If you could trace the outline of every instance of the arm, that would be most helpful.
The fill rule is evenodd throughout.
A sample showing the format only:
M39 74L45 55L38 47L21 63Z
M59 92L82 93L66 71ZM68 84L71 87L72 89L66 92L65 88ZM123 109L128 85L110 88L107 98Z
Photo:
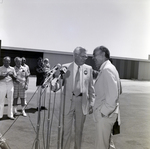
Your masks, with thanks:
M30 69L28 65L27 67L28 75L32 74L30 73Z
M8 73L2 73L0 76L0 80L1 80L8 76Z
M12 68L12 71L9 71L8 74L13 80L14 81L16 81L17 77L17 76L16 72L14 68Z
M95 101L95 91L93 81L93 71L91 68L90 73L90 78L88 90L89 94L89 99L90 105L89 110L89 114L93 113L93 108Z
M104 84L103 82L104 86L105 96L105 101L101 109L102 116L108 116L113 112L114 112L115 109L117 105L118 95L118 90L117 79L116 81L115 76L111 70L107 69L103 70L103 78Z
M26 91L28 89L29 81L29 75L28 70L25 70L25 80L26 78L25 82L25 86L24 87Z

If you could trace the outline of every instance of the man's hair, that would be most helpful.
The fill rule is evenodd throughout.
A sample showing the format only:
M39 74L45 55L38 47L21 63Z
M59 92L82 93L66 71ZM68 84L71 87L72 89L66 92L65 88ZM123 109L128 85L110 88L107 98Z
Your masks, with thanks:
M93 51L100 51L105 53L105 57L108 59L110 59L110 54L109 50L105 47L104 46L100 46L94 49L96 50Z
M11 58L9 56L5 56L3 59L3 61L7 59L8 58L9 58L11 62Z
M39 61L44 60L42 59L44 58L40 57L36 60Z
M22 57L22 61L23 59L26 63L26 58L24 57Z
M15 57L14 60L15 63L17 60L21 61L23 60L19 57Z
M49 62L49 59L48 58L44 58L43 62L44 61L45 62Z
M86 52L86 49L81 47L76 47L74 50L73 55L75 55L73 56L78 55L83 52Z

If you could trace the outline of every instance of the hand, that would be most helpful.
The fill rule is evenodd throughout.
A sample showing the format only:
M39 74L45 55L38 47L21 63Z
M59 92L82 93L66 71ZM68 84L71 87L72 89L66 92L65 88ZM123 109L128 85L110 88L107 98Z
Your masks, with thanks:
M8 76L8 73L6 72L4 72L0 74L2 75L0 76L4 77Z
M91 105L89 108L89 114L92 114L93 112L93 107Z
M51 90L54 92L58 91L57 90L57 78L54 78L51 82Z
M25 83L24 89L27 90L28 89L28 85L26 84Z
M10 71L9 73L8 71L8 75L11 77L15 76L14 75L14 73Z

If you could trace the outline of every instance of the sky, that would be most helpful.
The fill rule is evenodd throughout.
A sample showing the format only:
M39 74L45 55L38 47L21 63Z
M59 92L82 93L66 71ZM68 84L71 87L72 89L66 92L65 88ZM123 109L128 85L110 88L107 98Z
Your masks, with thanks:
M148 55L150 55L150 1L148 0L0 0L0 38L2 41L2 46L36 49L58 51L71 52L78 46L86 48L89 54L93 53L94 48L101 45L106 46L110 50L111 56L131 58L144 59L148 59Z

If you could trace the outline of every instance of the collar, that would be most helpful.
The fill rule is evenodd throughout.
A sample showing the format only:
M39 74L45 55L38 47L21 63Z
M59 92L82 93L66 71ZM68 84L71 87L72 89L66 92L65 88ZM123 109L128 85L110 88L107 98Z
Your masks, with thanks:
M7 69L8 68L10 68L10 66L6 67L3 65L3 67Z
M100 71L104 68L107 63L111 63L110 62L109 60L106 60L101 66L99 70Z
M78 65L74 62L73 61L74 68L78 68ZM82 68L84 64L79 66L81 67L79 68Z

